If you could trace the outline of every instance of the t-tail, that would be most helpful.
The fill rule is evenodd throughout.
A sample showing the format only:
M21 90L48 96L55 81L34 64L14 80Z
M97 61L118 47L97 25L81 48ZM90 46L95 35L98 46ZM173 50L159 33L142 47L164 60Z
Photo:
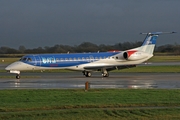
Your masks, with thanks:
M157 39L160 34L172 34L177 32L153 32L151 33L139 33L142 34L146 34L147 35L143 42L142 46L137 49L140 51L142 51L146 53L151 55L152 54L153 54L156 42Z
M136 48L125 51L121 54L125 60L136 61L138 61L140 63L147 60L153 56L153 54L156 42L157 39L160 34L168 34L177 33L175 32L153 32L151 33L142 33L140 34L145 34L147 35L144 40L141 46Z

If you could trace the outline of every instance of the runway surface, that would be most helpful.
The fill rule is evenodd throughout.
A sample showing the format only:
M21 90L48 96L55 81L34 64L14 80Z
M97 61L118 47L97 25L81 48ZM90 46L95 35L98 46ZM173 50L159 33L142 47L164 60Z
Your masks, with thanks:
M85 89L85 82L89 81L90 85L90 88L127 88L131 89L144 88L148 88L169 89L179 89L180 87L180 74L178 73L110 73L110 77L106 78L101 77L101 73L93 73L92 77L85 77L79 72L71 72L67 73L23 73L20 75L28 78L23 78L23 77L19 80L15 79L15 74L1 73L0 72L0 76L13 76L14 78L0 78L0 89L62 89L81 88Z

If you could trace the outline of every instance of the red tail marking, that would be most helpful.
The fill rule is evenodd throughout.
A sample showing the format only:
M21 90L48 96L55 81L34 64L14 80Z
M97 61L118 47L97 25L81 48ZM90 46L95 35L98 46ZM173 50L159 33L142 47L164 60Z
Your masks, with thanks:
M127 51L128 55L129 58L133 53L138 52L135 50L131 50L133 51Z

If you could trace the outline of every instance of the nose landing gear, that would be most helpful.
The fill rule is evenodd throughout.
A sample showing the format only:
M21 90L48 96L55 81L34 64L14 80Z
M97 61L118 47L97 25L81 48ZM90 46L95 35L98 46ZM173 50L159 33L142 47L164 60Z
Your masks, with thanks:
M16 74L16 79L20 79L20 71L18 70L11 70L7 72L11 73Z
M20 79L20 74L16 74L16 79Z

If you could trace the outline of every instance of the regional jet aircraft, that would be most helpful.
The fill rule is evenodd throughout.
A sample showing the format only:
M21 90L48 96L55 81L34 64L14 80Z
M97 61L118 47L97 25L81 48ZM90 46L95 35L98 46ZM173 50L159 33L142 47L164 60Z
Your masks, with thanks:
M92 75L92 72L97 71L101 72L103 77L108 77L109 75L109 71L117 69L118 70L126 68L131 68L146 61L152 57L155 45L158 35L163 34L167 34L167 33L171 34L176 32L154 32L150 33L142 33L140 34L145 34L147 35L142 45L141 46L136 48L123 51L111 51L107 52L87 53L82 53L62 54L37 54L27 55L23 56L20 60L9 65L5 68L9 73L13 73L16 74L16 78L20 80L20 71L29 70L38 70L57 69L65 69L70 70L81 71L82 72L84 76L89 77Z

